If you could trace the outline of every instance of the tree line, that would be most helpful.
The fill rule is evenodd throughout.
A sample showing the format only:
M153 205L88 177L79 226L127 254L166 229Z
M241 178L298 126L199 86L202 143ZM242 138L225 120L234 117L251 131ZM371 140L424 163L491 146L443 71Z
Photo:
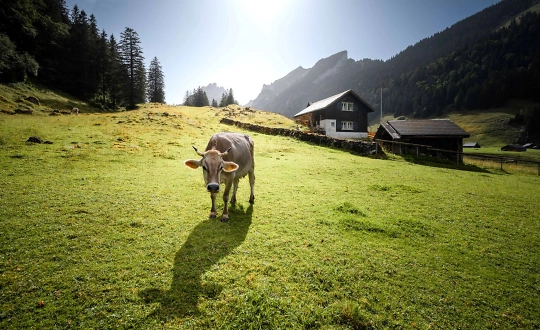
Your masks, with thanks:
M8 83L25 81L30 78L46 85L58 88L103 109L117 109L120 105L133 110L138 103L143 103L147 101L165 103L165 88L163 71L158 59L154 56L147 70L144 64L144 57L140 39L136 31L128 27L121 33L118 42L112 33L109 37L106 32L98 29L96 18L92 13L89 17L84 10L80 10L76 4L70 12L66 7L65 0L19 0L15 1L4 1L0 10L0 82Z
M238 101L234 99L234 95L231 87L227 92L222 94L221 100L219 102L213 98L210 104L209 100L204 89L200 85L197 89L196 87L191 93L189 90L185 93L183 105L187 106L200 107L212 105L210 106L215 107L223 107L227 106L231 104L238 104Z
M460 48L427 65L420 66L388 82L383 89L385 96L385 108L394 110L394 117L405 116L424 118L440 115L448 109L464 111L475 109L485 109L502 106L511 98L527 99L540 102L540 13L528 12L519 17L519 21L515 19L507 26L492 32L486 37L473 45ZM531 138L540 136L540 109L525 109L517 115L515 122L524 124L528 133Z

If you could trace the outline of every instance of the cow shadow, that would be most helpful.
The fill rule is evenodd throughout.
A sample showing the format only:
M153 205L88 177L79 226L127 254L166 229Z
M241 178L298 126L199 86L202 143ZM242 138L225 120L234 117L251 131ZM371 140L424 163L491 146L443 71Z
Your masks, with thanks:
M221 292L222 288L219 284L215 283L202 282L201 277L208 271L220 260L228 255L245 240L252 221L253 206L251 204L245 211L241 204L230 208L231 219L225 224L215 219L207 219L196 226L175 256L173 268L173 275L170 288L166 291L156 288L149 288L141 291L138 296L146 303L160 303L160 306L149 315L164 321L176 317L195 315L199 313L197 305L200 297L211 299L215 297Z

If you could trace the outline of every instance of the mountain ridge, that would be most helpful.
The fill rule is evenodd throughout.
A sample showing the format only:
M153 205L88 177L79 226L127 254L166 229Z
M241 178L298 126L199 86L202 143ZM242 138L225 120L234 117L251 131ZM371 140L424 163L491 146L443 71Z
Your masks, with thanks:
M279 113L289 117L302 110L308 102L313 102L349 89L353 90L375 108L380 106L380 90L392 98L390 105L395 108L400 106L399 99L395 94L399 94L401 86L394 83L407 73L410 80L416 71L420 71L417 76L421 77L424 68L456 51L470 48L489 37L509 20L519 16L538 3L528 0L504 0L462 20L443 30L408 47L386 61L366 59L360 60L349 59L345 50L319 60L312 68L304 69L301 77L292 74L296 69L269 85L264 85L259 95L250 103L253 107ZM407 102L412 102L413 97L426 99L425 105L418 98L410 108L410 114L422 116L419 106L427 106L427 100L436 96L417 93L406 96L412 98ZM272 86L273 84L288 85L288 88L272 90L264 86ZM449 106L442 104L439 111ZM391 108L384 111L395 111ZM369 117L380 115L376 113Z

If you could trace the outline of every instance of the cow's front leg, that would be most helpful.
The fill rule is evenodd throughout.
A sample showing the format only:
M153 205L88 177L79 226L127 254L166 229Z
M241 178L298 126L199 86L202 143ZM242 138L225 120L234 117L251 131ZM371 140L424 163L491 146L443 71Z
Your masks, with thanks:
M233 193L230 201L231 205L232 205L236 204L237 198L236 200L236 195L239 183L239 178L235 178L233 184Z
M227 181L225 189L223 193L223 201L224 205L222 218L221 220L222 222L226 222L229 220L228 209L229 194L231 187L231 180L230 180L228 181Z
M210 218L216 218L216 209L215 202L217 194L218 193L211 193L211 199L212 203L211 210L209 217Z

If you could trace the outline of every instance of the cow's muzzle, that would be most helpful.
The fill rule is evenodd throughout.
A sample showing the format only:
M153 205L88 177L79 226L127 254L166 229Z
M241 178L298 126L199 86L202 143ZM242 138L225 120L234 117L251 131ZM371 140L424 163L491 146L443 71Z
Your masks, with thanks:
M215 183L209 183L207 186L207 188L208 192L215 193L219 192L220 186L219 184Z

